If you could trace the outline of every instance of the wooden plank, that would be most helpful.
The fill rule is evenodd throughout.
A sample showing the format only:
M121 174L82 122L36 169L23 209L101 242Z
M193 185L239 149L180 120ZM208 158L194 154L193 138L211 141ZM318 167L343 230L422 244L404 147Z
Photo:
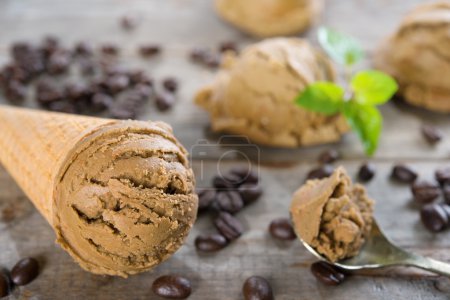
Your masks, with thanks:
M449 299L450 293L436 290L436 277L423 277L415 270L392 270L371 276L356 275L341 286L330 288L317 283L308 270L309 264L315 259L297 242L282 244L276 242L267 235L266 230L271 218L287 216L291 193L302 183L306 173L313 165L318 152L329 146L292 150L285 150L259 147L259 157L252 158L261 164L260 172L265 191L263 198L237 215L245 224L246 232L242 238L216 255L199 256L192 245L196 235L213 230L209 216L200 216L185 246L168 261L151 272L124 279L91 275L78 267L65 252L54 244L54 233L1 166L0 168L0 264L10 268L19 258L29 255L39 257L44 264L43 272L36 281L15 291L15 296L20 299L60 299L62 295L68 299L155 299L150 290L151 282L158 276L174 272L186 275L193 280L194 290L191 299L241 299L241 285L246 277L255 274L267 277L271 282L278 299ZM208 132L208 116L192 103L193 95L198 88L212 79L213 73L191 64L185 57L193 46L216 46L220 42L233 39L243 46L255 41L221 22L212 12L212 0L88 0L68 1L48 0L0 1L0 64L7 60L8 45L13 41L23 39L38 40L47 33L61 36L68 45L82 39L98 42L115 41L124 47L122 58L128 64L142 67L159 79L170 74L180 78L182 83L178 104L171 113L159 114L149 104L141 118L167 121L172 124L178 137L189 150L205 137L212 143L202 171L199 157L194 155L193 165L199 185L207 184L217 169L216 161L231 149L239 149L247 154L245 146L216 145L221 136ZM381 226L392 239L402 247L449 262L449 232L433 235L424 230L418 219L417 207L412 206L408 187L390 182L387 178L393 163L400 160L410 162L427 178L431 178L434 169L444 164L449 164L450 122L448 116L432 114L401 104L392 103L383 107L386 129L377 155L374 160L379 170L376 179L368 185L370 195L377 200L376 216ZM354 35L361 40L367 51L372 52L381 38L393 30L403 14L414 5L426 1L416 0L357 0L335 1L328 0L323 23ZM351 134L335 145L343 154L342 164L353 174L364 159L357 137ZM430 147L423 141L418 129L423 121L442 127L447 138L436 147ZM164 52L160 58L143 62L136 55L136 46L146 42L156 42L163 44ZM117 21L126 13L136 14L142 18L142 24L132 33L122 32ZM226 169L237 162L227 156L221 167ZM29 100L27 106L36 106ZM0 103L6 102L0 96Z

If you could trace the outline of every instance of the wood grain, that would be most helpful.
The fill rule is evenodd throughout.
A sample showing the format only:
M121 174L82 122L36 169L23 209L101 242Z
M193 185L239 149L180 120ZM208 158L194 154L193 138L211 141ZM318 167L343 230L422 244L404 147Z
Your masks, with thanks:
M15 291L11 299L156 299L149 288L153 280L162 274L179 273L192 279L194 287L191 299L209 300L220 299L242 299L241 286L246 277L253 275L266 276L270 281L278 299L450 299L450 288L440 292L434 285L449 287L449 283L414 270L396 269L370 275L355 275L341 286L330 288L317 283L308 270L309 264L315 260L298 242L284 244L276 242L267 235L267 226L272 218L287 216L291 193L303 182L306 172L315 165L314 161L320 151L329 146L293 150L285 150L260 147L259 152L260 172L265 192L261 200L237 215L245 224L246 234L232 245L215 255L203 256L197 254L192 243L197 234L214 230L209 216L200 216L185 246L168 261L151 272L124 279L91 275L78 267L64 251L54 244L54 235L50 227L29 202L4 169L0 167L0 264L10 268L22 256L38 256L43 265L43 272L36 281ZM98 43L109 41L118 43L124 47L122 58L127 64L138 65L147 70L158 79L171 74L179 77L182 83L178 105L171 112L164 114L158 113L149 106L140 118L167 121L172 124L178 137L188 149L194 149L200 139L208 139L211 144L205 162L193 151L193 166L200 185L207 185L217 169L217 160L231 149L239 149L248 154L245 143L237 146L217 145L219 135L208 132L208 116L191 102L197 88L211 80L212 73L190 63L186 58L190 48L198 45L216 47L218 43L227 40L236 40L242 46L255 41L223 23L212 13L212 0L73 0L69 1L47 0L2 0L0 4L0 64L6 61L8 54L8 45L13 41L24 39L38 40L46 34L60 35L68 46L81 39ZM417 208L412 204L409 187L392 183L388 178L392 164L397 161L410 162L426 178L431 178L435 168L446 164L450 166L450 121L448 116L429 113L401 103L391 103L384 106L385 130L377 156L373 159L378 169L376 179L368 185L369 194L377 200L376 216L381 226L392 239L402 247L449 262L450 232L434 235L424 230L418 218ZM352 34L361 40L368 51L372 52L380 40L395 28L402 15L421 0L328 0L323 23ZM358 166L364 161L359 143L354 135L350 134L335 146L344 154L341 162L353 176ZM447 138L436 147L430 147L420 135L419 128L424 121L434 124L442 128ZM136 55L136 46L147 42L162 43L164 54L156 60L142 61ZM143 19L136 31L128 33L119 28L119 18L127 13L136 14ZM225 169L240 162L230 159L223 160L219 167ZM27 106L36 106L29 100Z

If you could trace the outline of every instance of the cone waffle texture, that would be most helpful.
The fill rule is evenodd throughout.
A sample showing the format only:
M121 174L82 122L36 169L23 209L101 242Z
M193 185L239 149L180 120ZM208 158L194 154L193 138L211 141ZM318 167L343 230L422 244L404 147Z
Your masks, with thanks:
M115 121L104 119L24 109L5 106L0 106L0 161L40 212L50 224L53 224L52 215L52 202L55 176L58 172L67 154L81 138L101 126Z

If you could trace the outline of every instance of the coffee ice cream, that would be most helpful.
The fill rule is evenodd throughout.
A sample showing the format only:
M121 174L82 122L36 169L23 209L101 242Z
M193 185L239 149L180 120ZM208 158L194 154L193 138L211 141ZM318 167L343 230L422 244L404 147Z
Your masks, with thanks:
M369 198L364 187L359 184L352 184L351 180L342 167L334 171L330 177L319 180L310 180L294 193L290 209L291 216L297 236L330 261L334 262L357 255L371 229L373 218L373 209L374 201Z
M258 37L268 37L282 35L293 35L305 31L310 25L316 21L323 8L323 0L247 0L243 1L239 0L215 0L215 7L218 14L224 19L243 31Z
M379 48L375 56L375 66L393 76L398 82L400 86L400 93L407 102L433 111L450 113L450 85L448 79L450 75L450 37L448 33L450 29L450 1L441 1L421 5L409 13L404 19L395 33L384 41Z
M326 143L338 141L349 128L342 115L326 116L303 109L294 103L296 96L310 84L317 81L335 81L335 71L330 61L320 52L310 45L308 41L297 38L273 38L250 46L243 50L240 56L229 53L224 59L222 66L213 83L201 89L195 97L195 102L210 113L211 125L214 131L244 135L250 138L253 142L265 145L292 148L301 146Z

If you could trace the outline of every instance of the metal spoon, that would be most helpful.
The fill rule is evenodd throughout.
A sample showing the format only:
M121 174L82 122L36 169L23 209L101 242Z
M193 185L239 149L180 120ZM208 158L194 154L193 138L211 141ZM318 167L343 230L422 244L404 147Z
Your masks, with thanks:
M396 246L383 234L375 220L374 220L371 231L359 253L357 256L334 263L333 264L344 269L350 270L373 269L391 266L413 266L438 274L450 277L450 264L439 261L408 252ZM313 254L320 259L331 263L308 244L299 237L306 248Z

